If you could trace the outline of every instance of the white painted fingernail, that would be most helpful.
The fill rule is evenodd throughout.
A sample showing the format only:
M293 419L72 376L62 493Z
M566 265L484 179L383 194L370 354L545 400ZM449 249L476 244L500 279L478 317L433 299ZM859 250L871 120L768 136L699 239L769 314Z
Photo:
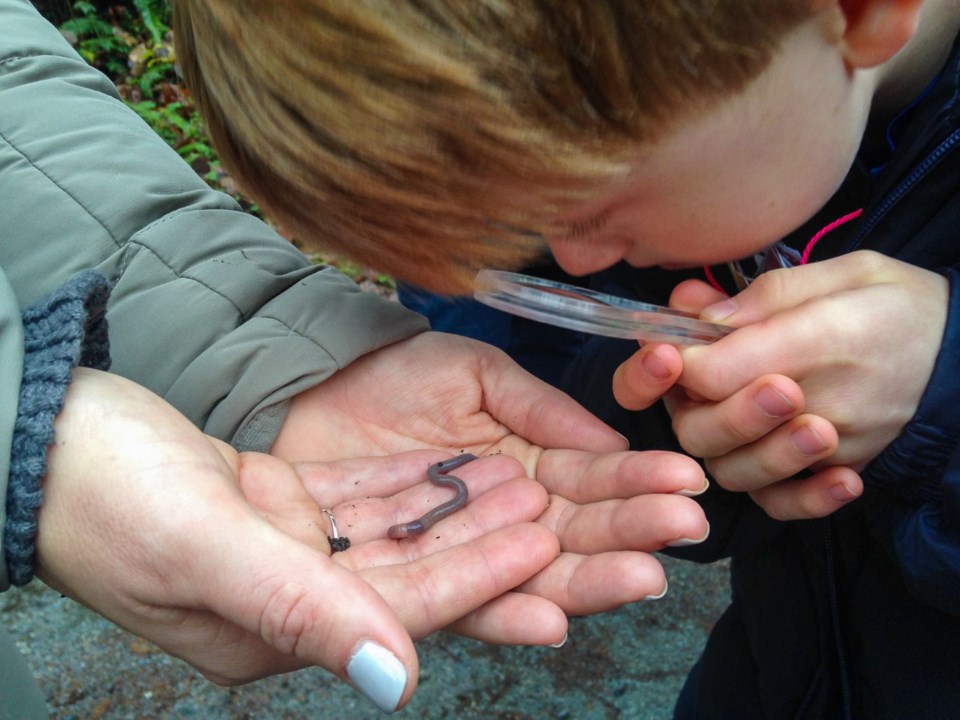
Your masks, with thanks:
M558 649L563 647L566 643L568 639L568 634L565 634L563 639L557 644L551 644L547 647Z
M665 544L669 547L673 547L678 548L691 546L699 544L705 541L709 537L710 529L709 523L708 522L706 531L702 537L698 539L682 538Z
M655 595L649 595L644 598L646 600L657 600L663 598L667 594L669 587L669 583L665 579L663 590L659 594Z
M692 490L684 489L680 490L675 493L676 494L688 497L695 497L700 495L704 493L709 488L710 484L708 479L704 476L704 481L702 487L696 490Z
M356 688L384 712L390 714L396 710L407 682L407 673L399 659L383 646L371 641L362 641L348 663L346 670L348 676Z

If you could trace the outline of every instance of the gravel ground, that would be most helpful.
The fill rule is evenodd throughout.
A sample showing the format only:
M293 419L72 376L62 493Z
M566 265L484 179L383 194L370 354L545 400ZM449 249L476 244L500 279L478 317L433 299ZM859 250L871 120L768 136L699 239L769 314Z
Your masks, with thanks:
M671 583L670 593L659 601L637 604L599 617L573 619L568 643L561 649L494 647L439 634L418 643L421 666L421 684L410 705L396 716L420 720L477 719L661 720L670 717L673 701L712 624L728 601L728 568L724 562L704 567L663 558ZM379 718L383 715L355 691L319 670L306 670L228 690L210 684L182 662L169 658L153 645L118 628L37 582L0 596L0 617L39 677L54 719L133 719L156 718L216 720L314 718L321 720Z

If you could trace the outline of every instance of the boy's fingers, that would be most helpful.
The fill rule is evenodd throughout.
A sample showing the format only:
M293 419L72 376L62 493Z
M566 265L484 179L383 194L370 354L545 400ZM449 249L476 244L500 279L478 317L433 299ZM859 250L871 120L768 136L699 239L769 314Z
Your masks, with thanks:
M669 304L671 308L699 315L704 308L728 298L727 294L718 290L707 283L699 280L690 279L682 282L675 287L670 296Z
M873 251L859 251L826 261L785 269L772 270L761 275L740 293L729 299L718 298L717 302L704 308L701 315L706 320L725 323L740 327L769 317L784 310L822 296L878 284L904 282L916 269Z
M811 415L802 415L791 420L756 442L707 461L707 467L716 481L726 489L734 491L755 491L793 476L834 454L839 444L839 436L833 425L823 418Z
M667 402L672 416L674 431L683 448L694 457L709 458L719 456L754 442L801 413L804 408L804 394L796 382L784 376L766 375L757 379L745 388L717 403L691 401L672 395Z
M661 343L651 343L646 345L617 368L613 378L613 393L618 403L627 410L645 409L659 400L663 394L673 386L681 375L683 364L679 351L673 346Z
M839 466L824 469L807 478L784 481L751 493L751 497L759 504L770 517L780 520L796 520L821 518L829 515L861 495L863 491L863 483L859 475L850 468Z
M788 378L803 378L822 358L824 362L836 356L836 342L824 330L824 307L818 312L806 312L804 307L785 311L769 321L759 322L743 327L710 345L690 346L682 349L683 371L679 383L694 397L720 401L747 387L757 379L759 372L773 372Z

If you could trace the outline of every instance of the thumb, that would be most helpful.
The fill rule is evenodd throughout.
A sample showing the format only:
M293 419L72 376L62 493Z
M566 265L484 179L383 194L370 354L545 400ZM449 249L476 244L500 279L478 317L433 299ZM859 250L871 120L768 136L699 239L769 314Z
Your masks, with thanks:
M699 315L705 308L721 301L728 297L725 293L700 280L690 279L678 284L671 293L669 304L671 308Z
M207 547L200 569L202 602L217 614L254 635L281 654L310 665L318 665L350 683L385 712L391 713L409 701L417 685L418 662L413 643L398 616L381 596L361 578L323 554L261 522L254 527L238 528L230 537L219 540L221 547Z
M862 251L821 262L789 268L778 269L763 273L741 292L731 298L720 299L702 310L701 318L710 321L740 327L760 321L819 297L858 287L889 281L891 275L889 259L873 252Z

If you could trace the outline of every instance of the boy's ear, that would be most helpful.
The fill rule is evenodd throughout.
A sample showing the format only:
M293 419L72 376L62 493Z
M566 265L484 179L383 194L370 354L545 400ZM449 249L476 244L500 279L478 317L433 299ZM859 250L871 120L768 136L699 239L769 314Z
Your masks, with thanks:
M922 0L838 0L846 22L843 40L845 47L845 59L852 68L870 68L884 63L896 54L913 36L918 26Z

